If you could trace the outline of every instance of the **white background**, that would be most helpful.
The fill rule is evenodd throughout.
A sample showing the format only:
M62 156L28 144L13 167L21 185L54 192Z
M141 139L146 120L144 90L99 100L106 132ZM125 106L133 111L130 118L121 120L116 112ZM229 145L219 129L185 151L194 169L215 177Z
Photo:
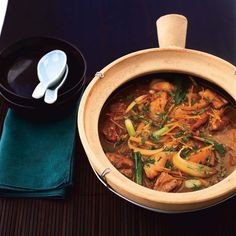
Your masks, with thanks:
M6 11L6 7L7 7L8 0L0 0L0 35L1 33L1 32L3 24Z

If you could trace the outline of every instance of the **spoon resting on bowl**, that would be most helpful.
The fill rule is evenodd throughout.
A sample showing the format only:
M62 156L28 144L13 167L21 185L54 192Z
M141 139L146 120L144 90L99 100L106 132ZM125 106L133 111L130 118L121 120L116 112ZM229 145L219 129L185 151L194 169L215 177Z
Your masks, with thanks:
M58 85L53 86L55 87L49 88L47 89L44 97L44 101L49 104L54 104L52 103L56 102L58 94L58 90L61 88L65 81L67 77L69 69L67 64L66 67L65 72L63 78Z
M59 50L53 50L42 57L38 63L37 68L37 73L40 83L37 85L32 94L32 97L36 99L42 98L48 88L52 87L60 82L60 81L65 78L63 76L67 67L67 57L65 53L63 51Z

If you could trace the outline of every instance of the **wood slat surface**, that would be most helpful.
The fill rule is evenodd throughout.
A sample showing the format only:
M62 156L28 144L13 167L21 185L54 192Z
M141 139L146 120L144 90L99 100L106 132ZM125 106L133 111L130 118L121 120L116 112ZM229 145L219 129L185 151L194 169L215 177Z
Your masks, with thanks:
M68 197L64 200L32 199L10 199L4 198L0 199L0 235L16 236L20 235L24 236L57 235L69 236L74 235L88 235L101 236L108 235L121 236L172 235L220 235L235 235L236 231L236 198L233 198L215 207L197 212L180 214L164 214L149 211L136 206L124 200L112 193L103 186L93 173L79 140L77 136L76 162L75 166L76 170L74 187ZM7 106L1 101L0 110L1 118L5 114Z

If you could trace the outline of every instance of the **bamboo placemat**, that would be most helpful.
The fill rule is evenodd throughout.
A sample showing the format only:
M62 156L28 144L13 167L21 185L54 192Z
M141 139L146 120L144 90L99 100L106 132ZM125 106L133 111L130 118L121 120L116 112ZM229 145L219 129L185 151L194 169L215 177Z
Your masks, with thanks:
M0 199L0 235L3 236L7 235L11 236L18 235L26 236L49 235L69 235L79 235L84 236L88 235L101 236L107 235L112 236L120 235L125 236L152 235L192 235L236 235L236 198L232 198L224 203L206 210L192 213L178 214L162 214L149 211L136 206L120 198L108 190L101 184L92 171L77 135L76 164L74 187L66 200L31 199L8 199L4 198ZM3 102L0 102L0 121L2 126L7 107Z

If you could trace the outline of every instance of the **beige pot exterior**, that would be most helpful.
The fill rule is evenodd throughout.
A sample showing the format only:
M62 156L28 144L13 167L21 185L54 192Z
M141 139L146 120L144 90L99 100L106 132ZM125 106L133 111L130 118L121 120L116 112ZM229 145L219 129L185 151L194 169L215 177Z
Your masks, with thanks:
M170 15L160 18L157 22L157 27L164 27L159 24L166 24L167 30L162 30L162 37L166 37L170 34L175 34L178 32L174 32L178 27L167 26L174 20L175 23L179 21L179 28L182 36L182 40L176 40L173 36L169 42L169 48L163 40L164 48L160 48L148 49L132 53L122 57L107 66L101 70L99 76L95 76L86 89L82 97L78 113L78 127L81 141L83 145L90 163L100 176L108 167L111 171L106 176L106 181L110 187L124 197L145 207L160 211L175 212L190 211L210 206L219 202L234 194L236 190L236 170L225 179L217 184L203 190L187 193L166 193L152 190L138 185L121 174L110 162L104 153L99 140L98 127L98 122L101 110L104 104L112 92L128 81L141 76L158 72L178 72L196 76L207 80L221 87L227 92L236 100L236 83L235 66L217 57L203 52L182 48L185 44L185 36L183 35L187 28L187 21L183 16L175 15Z

